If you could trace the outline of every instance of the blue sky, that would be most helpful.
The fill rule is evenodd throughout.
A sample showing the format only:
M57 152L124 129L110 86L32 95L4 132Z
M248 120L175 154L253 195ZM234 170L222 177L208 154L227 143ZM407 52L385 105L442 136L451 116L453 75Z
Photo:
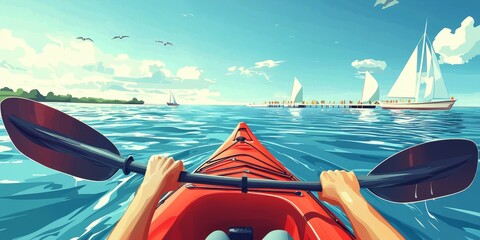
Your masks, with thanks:
M474 21L480 22L480 2L474 0L451 3L444 1L414 1L398 0L398 4L386 7L381 3L374 7L376 0L298 1L242 1L224 0L198 1L51 1L2 1L0 9L0 82L2 86L27 89L38 88L43 92L70 93L76 96L98 96L127 99L136 96L150 103L165 103L170 90L175 93L179 102L189 104L224 104L257 102L288 99L295 75L304 85L304 98L321 100L360 99L363 82L358 72L370 70L379 83L381 97L385 98L423 32L426 18L428 22L427 33L432 41L437 37L447 44L439 54L443 76L450 94L460 100L457 105L480 105L480 48L480 29ZM459 35L439 34L446 27L453 34L467 18L467 37L463 38ZM371 68L360 67L369 59L384 66ZM161 40L172 42L174 46L164 46L154 41ZM122 40L111 40L114 35L130 35ZM77 40L77 36L90 37L94 42ZM351 65L355 61L361 66L357 69Z

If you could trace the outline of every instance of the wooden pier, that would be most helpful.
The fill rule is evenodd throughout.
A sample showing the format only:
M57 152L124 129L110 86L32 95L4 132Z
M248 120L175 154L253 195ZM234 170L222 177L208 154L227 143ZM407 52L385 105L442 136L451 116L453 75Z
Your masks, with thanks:
M250 104L246 105L249 107L266 108L345 108L364 109L370 109L375 108L379 105L377 104L339 104L341 103L336 104L328 103L321 103L317 104Z

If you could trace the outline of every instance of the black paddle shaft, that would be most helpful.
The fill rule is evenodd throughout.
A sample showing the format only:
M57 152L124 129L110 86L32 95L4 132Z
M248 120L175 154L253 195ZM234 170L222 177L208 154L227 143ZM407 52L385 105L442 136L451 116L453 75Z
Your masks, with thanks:
M86 124L58 110L37 102L22 98L7 98L2 101L0 109L3 122L12 142L18 150L28 157L52 169L85 179L100 181L109 179L121 168L125 174L132 172L144 174L146 169L145 165L133 161L133 157L122 158L117 148L105 136ZM379 197L394 202L414 202L447 196L468 188L475 177L478 161L478 149L476 144L470 140L460 139L448 139L423 143L403 150L389 157L377 166L366 176L358 176L360 186L368 188L373 193ZM241 188L244 193L250 188L274 188L316 191L322 191L319 182L288 182L256 179L225 177L182 172L179 177L179 182L220 185Z
M21 132L31 140L45 147L91 161L101 165L106 165L113 168L122 169L125 174L133 172L145 175L146 165L134 162L133 156L130 156L125 159L115 153L80 142L56 132L22 120L14 116L10 116L9 119ZM447 160L436 166L427 165L423 167L418 167L413 170L398 171L393 173L363 176L358 176L360 186L364 188L378 188L398 186L420 181L428 178L433 180L437 176L441 177L443 172L462 166L471 158L470 154L465 156L458 156L458 159L448 159L450 164L446 163ZM274 180L250 179L245 177L241 179L237 178L207 175L201 174L193 174L186 172L181 172L178 182L217 185L235 187L241 188L244 193L250 188L289 189L311 191L322 191L321 185L317 182L276 181Z

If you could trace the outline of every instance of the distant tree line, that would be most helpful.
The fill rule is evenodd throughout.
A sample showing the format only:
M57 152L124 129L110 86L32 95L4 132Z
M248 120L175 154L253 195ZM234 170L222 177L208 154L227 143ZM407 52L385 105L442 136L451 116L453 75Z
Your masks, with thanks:
M0 100L1 100L7 97L21 97L43 102L62 102L85 103L97 103L120 104L144 104L144 101L133 98L127 101L123 100L112 100L100 98L88 97L82 97L80 98L74 97L70 94L64 95L56 95L52 92L48 92L46 96L42 95L37 89L33 89L29 92L25 91L21 88L20 88L15 91L7 87L0 88Z

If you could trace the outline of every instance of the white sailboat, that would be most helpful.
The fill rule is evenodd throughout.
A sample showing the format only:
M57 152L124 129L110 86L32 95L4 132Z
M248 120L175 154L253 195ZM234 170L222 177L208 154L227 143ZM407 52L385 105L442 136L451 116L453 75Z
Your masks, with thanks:
M285 107L300 108L304 108L306 107L305 103L303 99L303 87L299 80L295 77L294 80L293 87L292 85L292 90L290 99L291 100L286 102L288 103L283 106Z
M303 102L303 89L302 85L299 80L295 77L291 95L290 102L294 104L296 103L298 104L302 104Z
M374 77L367 71L365 73L364 83L361 100L356 104L351 104L347 106L350 108L376 108L377 105L375 104L379 99L379 88L378 83Z
M283 103L279 102L281 101L276 101L266 102L262 104L247 104L248 107L279 107L300 108L304 108L306 107L306 103L303 99L303 89L302 85L299 80L295 77L294 80L292 88L291 96L289 101L283 101Z
M365 78L363 90L362 95L361 102L367 104L365 103L371 104L371 103L379 100L379 88L378 83L374 77L367 71L365 73Z
M168 102L167 103L168 106L177 106L179 105L176 101L175 97L171 91L170 93L170 97Z
M421 46L417 45L399 76L390 91L387 97L401 99L399 100L390 100L384 101L380 104L383 109L402 109L425 110L449 110L454 104L456 100L450 97L446 88L434 49L429 39L426 34L427 26L426 24L424 33L419 42L422 41ZM418 59L419 51L421 52L420 63L418 67ZM424 89L421 85L425 85Z
M359 105L354 105L358 108L377 108L375 103L376 101L378 105L379 95L379 87L378 83L374 77L369 73L371 72L366 71L365 74L364 86L363 88L361 100L361 104ZM351 105L351 108L354 108L353 105Z

